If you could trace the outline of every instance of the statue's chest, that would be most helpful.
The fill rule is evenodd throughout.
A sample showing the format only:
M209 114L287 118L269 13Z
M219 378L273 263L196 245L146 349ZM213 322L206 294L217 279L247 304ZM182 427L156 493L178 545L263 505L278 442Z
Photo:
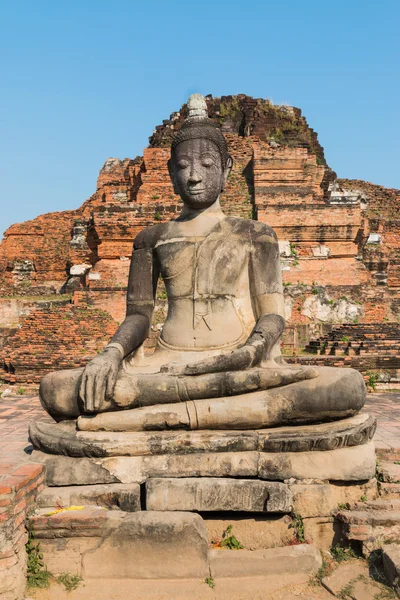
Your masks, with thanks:
M188 296L210 296L229 295L236 296L240 290L240 282L243 276L243 271L247 272L249 251L247 243L238 243L238 239L220 239L198 238L183 238L168 241L157 246L155 250L161 274L170 295L177 297Z

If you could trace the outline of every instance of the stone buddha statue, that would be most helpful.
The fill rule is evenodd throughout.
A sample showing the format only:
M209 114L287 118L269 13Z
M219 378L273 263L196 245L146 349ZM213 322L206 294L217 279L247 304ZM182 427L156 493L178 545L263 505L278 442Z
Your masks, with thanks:
M189 98L187 117L172 143L169 170L174 189L183 201L183 211L177 219L146 228L135 238L129 276L126 317L105 349L83 368L47 374L40 384L40 396L43 406L56 421L74 420L78 431L134 431L182 429L255 429L283 425L316 423L350 417L361 408L366 397L363 377L356 370L337 368L302 368L285 364L280 353L280 340L285 324L279 248L276 235L270 226L256 221L226 216L221 209L219 199L231 171L232 163L224 136L208 117L205 99L197 94ZM164 281L168 297L168 314L154 353L145 357L143 344L149 333L159 277Z

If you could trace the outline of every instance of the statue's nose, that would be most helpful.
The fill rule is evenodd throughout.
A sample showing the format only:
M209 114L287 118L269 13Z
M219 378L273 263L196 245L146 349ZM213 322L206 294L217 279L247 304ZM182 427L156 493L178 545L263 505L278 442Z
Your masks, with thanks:
M188 180L189 184L194 185L201 182L202 180L202 179L201 175L197 172L193 170L190 175Z

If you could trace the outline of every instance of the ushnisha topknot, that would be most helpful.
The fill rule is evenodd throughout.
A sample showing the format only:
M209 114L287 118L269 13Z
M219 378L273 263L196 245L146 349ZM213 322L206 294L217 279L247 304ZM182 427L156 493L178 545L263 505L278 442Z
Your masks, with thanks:
M174 151L178 144L184 141L192 139L205 138L214 142L220 152L223 168L226 166L229 156L228 147L225 139L219 128L211 120L208 115L208 111L206 102L204 98L201 94L192 94L189 98L187 105L188 109L188 115L182 124L181 128L174 136L171 147L171 154L173 155Z

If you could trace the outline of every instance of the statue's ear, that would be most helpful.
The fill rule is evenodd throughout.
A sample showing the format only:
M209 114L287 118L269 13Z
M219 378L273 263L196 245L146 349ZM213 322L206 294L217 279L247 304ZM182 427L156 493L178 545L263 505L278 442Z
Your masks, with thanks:
M172 159L170 157L167 164L170 178L174 189L174 193L177 194L178 194L176 187L175 178L175 172Z
M222 190L224 189L228 178L231 172L233 165L233 160L231 156L229 156L224 170L223 177L223 185Z

